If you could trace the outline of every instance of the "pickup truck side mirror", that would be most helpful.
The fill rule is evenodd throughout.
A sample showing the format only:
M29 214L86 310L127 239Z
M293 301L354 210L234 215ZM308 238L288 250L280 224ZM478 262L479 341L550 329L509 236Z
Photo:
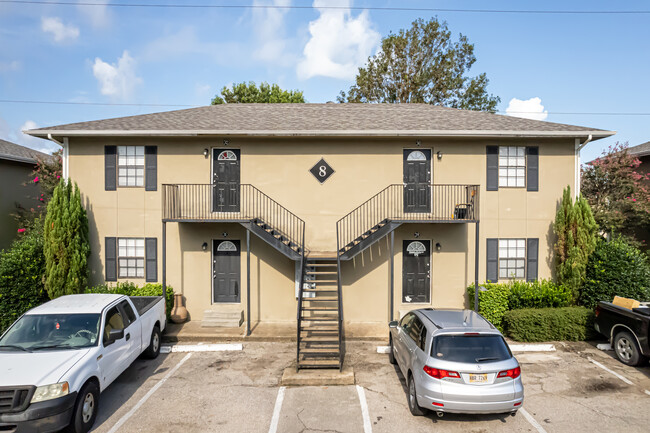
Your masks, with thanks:
M104 341L105 346L109 345L120 339L124 338L124 330L122 329L110 329L108 337L105 342Z
M398 324L398 321L393 321L389 322L388 326L390 327L388 328L397 328Z

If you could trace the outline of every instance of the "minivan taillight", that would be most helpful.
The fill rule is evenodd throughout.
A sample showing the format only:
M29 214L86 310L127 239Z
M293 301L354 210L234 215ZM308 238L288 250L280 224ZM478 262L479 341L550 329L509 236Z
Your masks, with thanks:
M450 371L439 369L433 368L425 365L423 369L428 375L437 379L442 379L446 377L455 378L460 378L459 372Z
M521 371L520 367L516 367L516 368L499 372L497 376L499 378L509 377L513 379L514 379L520 376L521 372Z

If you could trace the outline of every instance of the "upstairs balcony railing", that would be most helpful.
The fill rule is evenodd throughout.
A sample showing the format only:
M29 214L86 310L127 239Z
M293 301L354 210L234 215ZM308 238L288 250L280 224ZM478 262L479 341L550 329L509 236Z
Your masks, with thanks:
M337 222L338 243L339 247L348 245L378 226L384 224L388 221L401 222L474 222L479 221L479 185L443 184L394 184L387 187L346 215Z
M304 246L304 234L305 222L280 204L254 186L249 184L214 185L210 184L162 184L162 213L164 221L193 222L222 222L233 221L242 222L253 221L260 227L272 229L272 233L278 237L289 240L293 244L298 245L301 250Z

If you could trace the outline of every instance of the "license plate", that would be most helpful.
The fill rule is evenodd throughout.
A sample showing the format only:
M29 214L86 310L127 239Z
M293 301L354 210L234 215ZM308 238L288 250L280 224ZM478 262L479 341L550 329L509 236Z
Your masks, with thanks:
M469 377L469 382L472 383L483 383L487 382L487 374L470 374Z

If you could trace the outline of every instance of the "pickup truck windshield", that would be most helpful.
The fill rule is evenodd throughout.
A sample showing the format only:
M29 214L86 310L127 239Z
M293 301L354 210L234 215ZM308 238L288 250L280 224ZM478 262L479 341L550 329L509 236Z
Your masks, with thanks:
M498 335L464 335L443 335L435 337L431 356L437 359L451 361L467 363L493 362L506 360L512 357L511 353L508 348L502 337Z
M26 315L19 319L6 333L0 340L0 351L27 351L75 349L93 346L97 344L100 321L100 314L50 314L46 315Z

